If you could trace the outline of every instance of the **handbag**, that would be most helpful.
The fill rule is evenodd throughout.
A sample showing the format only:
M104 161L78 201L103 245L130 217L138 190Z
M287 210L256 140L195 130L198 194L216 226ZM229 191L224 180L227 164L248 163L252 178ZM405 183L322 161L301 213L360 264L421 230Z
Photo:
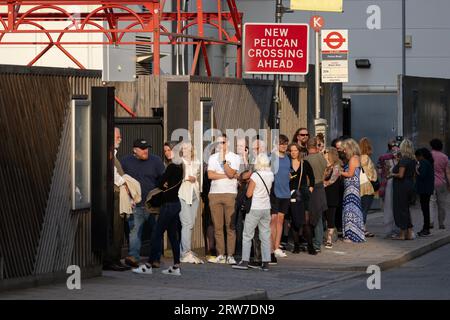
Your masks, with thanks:
M146 198L145 205L145 207L149 213L155 215L159 215L160 211L159 208L161 207L162 203L162 197L164 193L169 191L173 189L182 183L183 180L180 180L178 183L171 187L165 190L163 190L159 188L155 188L151 190L148 194Z
M363 167L361 165L360 175L359 173L360 186L365 184L369 182L369 180L367 176L364 171Z
M306 200L303 193L301 189L301 182L303 174L303 159L301 162L301 170L299 180L298 187L291 195L291 202L299 202L304 201Z
M252 203L252 197L247 197L246 194L247 188L245 188L245 192L240 200L240 204L238 206L238 211L239 209L244 215L250 212ZM270 198L270 193L265 182L259 173L255 171L255 173L259 176L265 187L268 195Z
M371 181L373 188L375 192L379 191L381 185L379 180L378 179L375 181Z

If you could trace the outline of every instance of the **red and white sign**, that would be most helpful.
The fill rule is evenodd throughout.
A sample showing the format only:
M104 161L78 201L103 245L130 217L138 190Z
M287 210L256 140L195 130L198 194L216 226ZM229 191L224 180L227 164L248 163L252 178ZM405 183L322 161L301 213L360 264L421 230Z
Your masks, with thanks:
M347 53L348 51L348 30L322 30L322 53L334 53L338 52Z
M311 28L316 32L320 32L324 25L324 19L322 16L318 16L314 15L316 16L312 16L309 23Z
M348 82L348 30L321 30L322 69L322 82L327 83L343 83Z
M248 74L279 74L304 75L308 73L308 66L309 60L308 56L309 40L309 26L306 24L278 24L246 23L244 26L243 58L244 62L244 71Z

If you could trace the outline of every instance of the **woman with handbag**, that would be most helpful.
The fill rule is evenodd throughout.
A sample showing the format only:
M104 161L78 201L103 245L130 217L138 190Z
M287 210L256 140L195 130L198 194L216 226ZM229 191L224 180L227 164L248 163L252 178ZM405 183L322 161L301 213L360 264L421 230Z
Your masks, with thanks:
M195 255L191 250L192 231L194 227L198 211L200 195L199 183L200 163L195 157L195 155L191 143L183 142L181 148L182 166L183 164L184 177L179 190L178 195L180 199L181 207L180 215L181 227L181 263L188 263L201 264L205 263Z
M155 233L152 237L151 252L149 261L150 265L155 261L160 260L162 242L164 233L167 230L170 243L172 248L174 265L161 272L164 274L181 276L180 267L180 244L178 238L179 215L181 210L181 204L178 195L179 189L183 179L183 168L181 164L177 164L173 163L174 155L173 149L176 145L166 142L164 145L164 152L165 160L169 163L160 181L159 186L162 190L160 214L157 221ZM147 268L150 266L147 263Z
M251 175L247 190L246 196L251 202L250 210L246 215L244 225L242 244L242 260L236 265L231 266L235 269L247 270L249 266L250 254L252 242L256 227L258 227L259 233L259 238L261 242L262 270L267 271L271 260L271 244L270 239L271 233L270 229L271 215L270 192L274 179L274 175L271 170L270 161L266 154L259 154L256 158L253 175Z
M340 203L340 187L341 181L342 163L339 157L338 152L336 148L331 147L324 150L324 155L327 161L328 166L325 172L324 179L324 184L327 200L328 210L326 211L327 231L325 248L331 249L333 244L333 235L335 228L335 216L337 208Z
M302 159L300 151L300 146L293 142L289 147L291 160L290 181L291 198L290 203L290 209L292 220L291 226L294 239L294 247L293 254L300 253L300 229L303 228L303 235L307 241L309 254L314 255L317 253L313 245L312 226L309 211L309 206L310 194L314 191L315 179L313 169L308 161Z
M372 146L368 138L365 137L360 140L359 144L361 152L361 165L362 169L361 174L367 177L366 181L360 180L361 185L360 186L361 203L363 215L365 230L365 237L374 237L374 234L367 231L366 226L368 212L372 205L378 183L377 172L373 163L371 159L372 151Z
M351 243L358 243L365 242L364 224L361 206L360 189L360 149L358 143L352 139L347 139L341 144L348 160L341 175L344 179L344 191L343 214L343 230L344 242Z

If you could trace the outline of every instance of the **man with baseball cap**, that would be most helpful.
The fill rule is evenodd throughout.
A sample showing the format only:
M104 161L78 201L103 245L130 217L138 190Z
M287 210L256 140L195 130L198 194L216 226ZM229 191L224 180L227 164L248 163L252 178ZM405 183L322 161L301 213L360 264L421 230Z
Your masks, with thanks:
M142 230L144 222L149 219L152 227L155 225L154 216L150 215L145 209L145 200L148 193L157 186L158 182L165 170L162 160L157 156L149 153L150 145L147 140L141 138L134 141L133 146L133 154L122 158L121 163L124 172L138 181L141 185L142 201L136 205L129 220L130 233L129 238L129 256L125 259L125 263L130 266L135 268L139 266L141 243Z

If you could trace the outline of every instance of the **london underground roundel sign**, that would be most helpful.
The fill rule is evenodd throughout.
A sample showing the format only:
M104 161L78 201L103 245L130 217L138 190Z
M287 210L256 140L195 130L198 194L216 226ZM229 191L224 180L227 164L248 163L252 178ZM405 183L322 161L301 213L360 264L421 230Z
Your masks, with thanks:
M309 60L308 56L309 38L309 24L278 24L248 23L244 25L244 43L243 47L244 63L244 71L248 74L277 74L304 75L308 73L308 66Z

